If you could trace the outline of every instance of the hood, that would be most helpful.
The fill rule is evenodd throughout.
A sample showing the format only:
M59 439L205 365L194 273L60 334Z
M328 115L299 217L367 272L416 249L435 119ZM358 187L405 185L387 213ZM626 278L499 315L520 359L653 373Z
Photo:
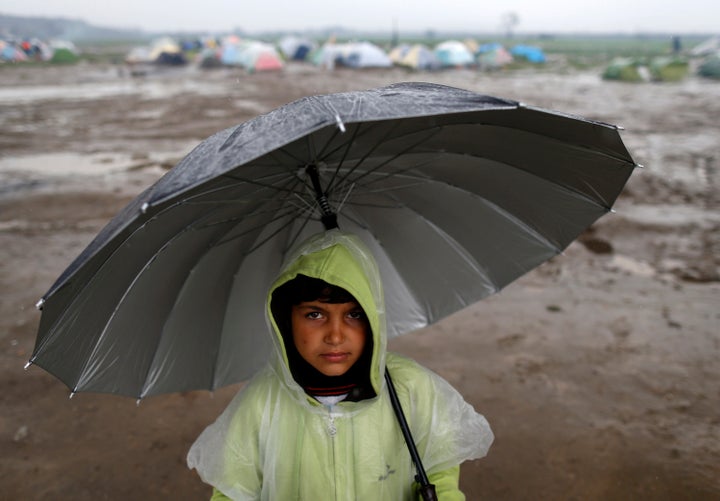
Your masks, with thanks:
M290 371L288 355L280 328L272 313L271 306L272 294L278 287L300 275L316 278L345 289L355 297L364 311L368 320L373 340L369 379L376 395L379 395L384 384L384 374L387 338L383 290L377 265L372 254L359 237L335 229L315 235L299 245L290 252L280 273L270 288L266 302L266 314L271 327L273 337L274 355L273 366L287 387L302 401L307 401L308 397L293 378Z

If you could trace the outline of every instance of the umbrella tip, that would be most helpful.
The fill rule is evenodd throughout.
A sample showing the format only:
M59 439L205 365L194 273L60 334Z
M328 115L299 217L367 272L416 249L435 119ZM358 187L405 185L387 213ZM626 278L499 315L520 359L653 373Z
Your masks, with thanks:
M626 128L620 125L615 125L616 130L622 131L626 130L624 129Z
M45 300L44 298L40 298L36 303L35 305L36 309L41 311L45 302Z
M141 213L144 214L146 213L150 206L149 207L149 203L145 202L146 203L143 203L140 209Z
M73 399L73 396L74 398L76 392L75 391L71 391L70 396L69 394L69 399Z
M142 399L142 397L140 397L136 399L136 406L139 407L141 403Z
M28 360L24 366L24 370L28 370L29 368L33 363L33 361L32 360Z
M635 166L636 168L643 169L645 168L644 165L640 164L637 164L636 162Z
M342 134L346 132L346 129L343 122L338 113L335 116L335 120L338 127Z

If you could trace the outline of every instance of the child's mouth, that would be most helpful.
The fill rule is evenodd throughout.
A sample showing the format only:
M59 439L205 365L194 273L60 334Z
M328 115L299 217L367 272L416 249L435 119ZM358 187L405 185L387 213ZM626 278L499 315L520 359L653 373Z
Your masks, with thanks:
M341 353L336 353L332 352L334 353L327 353L321 354L322 358L329 362L341 362L345 360L349 355L349 354L345 352Z

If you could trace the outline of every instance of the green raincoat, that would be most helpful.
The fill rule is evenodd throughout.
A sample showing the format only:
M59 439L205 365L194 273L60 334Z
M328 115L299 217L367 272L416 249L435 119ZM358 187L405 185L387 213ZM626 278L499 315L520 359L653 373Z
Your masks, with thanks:
M380 277L373 256L357 237L332 230L309 239L294 252L270 290L267 311L275 348L273 358L238 394L219 418L200 435L188 454L188 466L196 469L204 481L214 486L216 499L257 500L383 500L392 501L416 499L413 491L414 467L392 408L384 381L385 367L390 371L422 460L431 482L435 483L440 500L465 499L458 489L459 464L466 460L484 456L494 438L487 421L471 407L453 387L439 376L409 359L387 352L384 301ZM367 316L373 336L373 347L370 380L377 397L356 402L344 401L327 407L305 393L291 375L282 336L270 311L271 292L299 274L321 279L345 289L357 299Z

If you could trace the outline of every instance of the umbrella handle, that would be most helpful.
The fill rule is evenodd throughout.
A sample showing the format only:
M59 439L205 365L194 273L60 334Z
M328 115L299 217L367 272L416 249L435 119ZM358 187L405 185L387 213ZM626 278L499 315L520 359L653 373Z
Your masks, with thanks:
M437 496L434 485L430 483L425 471L410 430L388 369L386 368L385 373L385 377L392 406L409 450L412 459L417 471L416 480L420 485L419 492L424 501L437 501Z
M321 210L321 220L326 230L330 230L338 227L337 220L337 215L331 208L325 192L322 189L320 182L318 169L316 165L310 164L305 169L312 183L316 196L316 200Z

